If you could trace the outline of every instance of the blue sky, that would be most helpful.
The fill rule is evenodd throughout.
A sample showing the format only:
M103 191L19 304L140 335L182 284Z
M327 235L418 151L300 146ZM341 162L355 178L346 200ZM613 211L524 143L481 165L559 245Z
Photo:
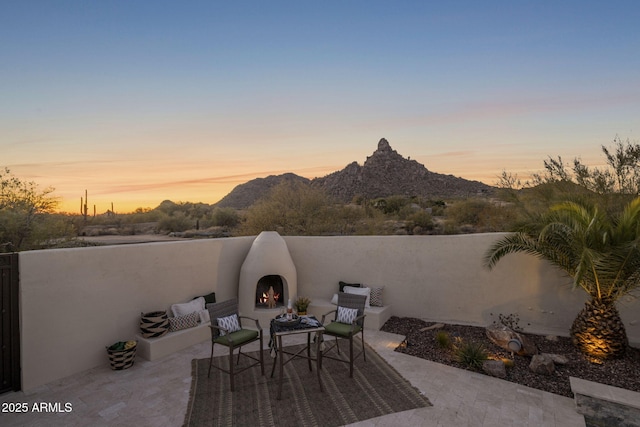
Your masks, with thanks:
M63 210L76 211L85 188L101 213L113 202L117 211L156 206L163 200L215 203L236 185L256 177L292 172L311 178L326 175L353 161L364 162L384 136L401 155L422 162L430 170L494 184L503 169L525 177L540 170L546 156L579 157L590 166L602 162L601 145L609 145L616 135L638 143L640 122L640 2L476 2L421 2L333 1L326 2L106 1L23 1L0 4L0 153L0 167L9 167L15 175L55 188Z

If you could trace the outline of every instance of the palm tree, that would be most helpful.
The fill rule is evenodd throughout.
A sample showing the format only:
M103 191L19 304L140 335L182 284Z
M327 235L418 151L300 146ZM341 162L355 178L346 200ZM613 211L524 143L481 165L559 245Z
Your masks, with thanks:
M573 286L584 290L590 298L573 323L570 332L573 343L584 353L599 359L604 359L622 356L628 347L628 338L615 304L622 296L628 294L640 286L640 198L636 198L629 203L619 215L612 216L600 211L596 205L576 202L565 202L552 206L549 211L531 222L520 231L509 235L494 243L485 254L485 265L491 269L507 254L519 252L527 253L548 261L568 273L573 279Z

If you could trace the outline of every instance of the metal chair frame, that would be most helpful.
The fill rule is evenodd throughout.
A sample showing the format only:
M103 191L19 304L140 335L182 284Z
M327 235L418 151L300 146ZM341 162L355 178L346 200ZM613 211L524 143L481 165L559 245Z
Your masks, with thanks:
M365 295L348 294L343 292L338 295L338 307L353 308L358 310L357 316L352 323L350 330L346 336L331 333L329 330L325 330L324 335L335 336L335 343L323 351L323 358L326 358L347 363L349 364L349 376L352 377L353 373L354 360L361 355L366 363L366 358L364 334L364 323L366 315L364 313L366 299ZM338 354L340 354L339 339L347 339L349 342L349 360L345 360L334 356L329 356L325 354L335 347ZM361 335L362 347L359 353L354 356L353 339L359 332ZM325 320L331 313L335 313L332 322L337 321L337 308L326 313L322 317L322 323L325 324Z
M211 355L208 376L210 378L212 367L230 375L230 390L233 392L235 388L235 375L255 366L260 365L261 369L261 374L264 375L263 338L263 332L258 320L254 318L239 315L237 298L217 303L207 304L207 308L209 312L211 323L210 327L211 331ZM225 317L233 314L237 314L240 322L244 319L255 321L258 334L255 338L236 344L231 337L228 330L222 328L217 325L217 318ZM221 330L226 335L229 345L219 342L216 343L227 347L229 350L229 369L226 369L213 363L216 339L220 337ZM254 357L242 352L242 347L253 342L260 340L260 349L258 358ZM241 355L253 360L255 362L239 370L234 369L234 363L233 358L235 349L238 349L237 360L235 364L239 363Z

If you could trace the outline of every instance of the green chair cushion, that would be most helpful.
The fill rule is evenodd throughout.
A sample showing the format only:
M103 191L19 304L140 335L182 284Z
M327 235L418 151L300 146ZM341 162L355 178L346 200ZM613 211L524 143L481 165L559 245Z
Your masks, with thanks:
M352 330L352 325L338 322L332 322L325 326L325 334L336 335L346 337L348 337ZM361 330L361 326L356 326L353 331L353 335L357 333Z
M233 346L237 346L252 340L258 337L259 333L255 330L245 329L240 330L224 336L220 336L213 341L216 343L221 344L226 346L230 346L229 340L229 336L233 342Z

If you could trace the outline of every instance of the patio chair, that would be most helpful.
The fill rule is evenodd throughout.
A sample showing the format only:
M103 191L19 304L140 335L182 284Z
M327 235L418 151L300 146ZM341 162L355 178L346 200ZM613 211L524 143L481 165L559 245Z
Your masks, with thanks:
M211 326L211 339L212 339L210 364L208 373L208 377L210 377L212 367L230 375L230 390L234 392L234 377L245 370L255 366L260 365L261 369L261 374L264 375L263 345L263 333L258 320L253 318L238 315L238 300L236 298L218 303L207 304L206 306L210 314ZM229 349L229 370L214 364L214 347L216 343L225 346ZM257 340L260 341L259 359L242 352L242 347ZM233 357L235 349L238 349L236 365L239 363L241 355L253 360L255 362L239 370L234 369L234 364ZM246 319L255 321L257 330L250 329L246 329L241 326L241 319Z
M322 318L323 325L326 317L334 312L334 318L330 323L325 325L325 330L322 334L336 337L335 343L323 351L322 357L343 362L349 363L349 376L353 377L353 366L354 360L362 354L366 363L366 358L364 340L364 324L365 316L364 311L367 296L363 295L340 293L338 297L338 303L336 309L324 314ZM339 339L345 339L349 341L349 360L325 354L335 347L338 354L340 354ZM362 348L358 354L354 355L354 337L359 333L361 334Z

